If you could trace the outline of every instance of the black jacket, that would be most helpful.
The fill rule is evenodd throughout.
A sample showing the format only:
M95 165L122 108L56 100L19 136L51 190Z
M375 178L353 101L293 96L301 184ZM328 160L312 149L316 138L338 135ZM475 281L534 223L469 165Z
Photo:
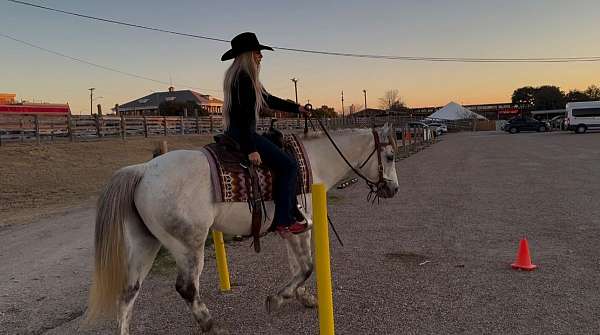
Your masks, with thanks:
M256 121L254 108L255 106L255 95L251 79L247 73L241 71L237 83L233 85L231 95L232 100L229 118L229 127L226 133L238 141L243 152L247 154L257 151L254 141L254 137L256 133ZM299 113L298 105L296 104L271 95L265 91L264 96L265 101L269 108L285 112L295 113Z

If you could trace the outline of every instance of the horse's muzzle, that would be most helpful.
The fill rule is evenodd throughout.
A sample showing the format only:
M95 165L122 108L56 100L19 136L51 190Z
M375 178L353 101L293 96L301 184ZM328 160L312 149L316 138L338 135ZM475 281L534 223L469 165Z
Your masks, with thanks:
M398 185L393 185L396 183L386 182L383 186L378 189L377 194L379 197L384 198L391 198L395 196L395 194L397 194L399 187Z

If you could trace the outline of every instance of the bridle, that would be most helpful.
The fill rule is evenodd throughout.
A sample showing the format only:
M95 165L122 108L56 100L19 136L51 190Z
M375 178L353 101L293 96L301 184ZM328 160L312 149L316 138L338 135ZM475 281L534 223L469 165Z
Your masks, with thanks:
M373 203L377 200L379 202L380 195L381 190L389 180L384 177L384 169L381 155L384 148L389 145L394 145L388 137L388 142L382 142L376 129L372 128L372 133L374 140L374 148L372 151L362 164L359 165L358 169L351 164L342 152L325 127L320 118L316 118L317 121L320 127L340 156L355 174L365 181L370 190L367 196L367 200ZM377 156L378 170L378 179L374 181L365 176L360 170L368 163L373 156ZM313 130L316 130L312 122L312 117L305 116L305 133L308 133L308 125L306 120L310 121ZM307 111L312 111L312 105L308 104L304 106Z

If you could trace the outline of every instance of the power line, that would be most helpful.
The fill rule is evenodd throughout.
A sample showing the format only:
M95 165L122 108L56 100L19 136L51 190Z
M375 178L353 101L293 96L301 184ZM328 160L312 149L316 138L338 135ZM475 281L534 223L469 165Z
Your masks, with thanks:
M460 57L436 57L414 56L401 56L337 52L285 47L279 46L273 46L274 49L296 52L315 54L360 58L409 61L440 62L481 63L556 63L579 62L596 62L600 61L600 56L574 57L558 57L536 58L482 58ZM219 42L229 43L230 40L203 35L187 33L136 24L110 19L87 15L79 13L58 9L17 0L5 0L9 2L78 17L135 28L153 31L199 39L209 40Z
M0 33L0 36L11 40L28 46L37 49L68 59L105 70L136 78L166 85L170 85L170 82L163 81L148 77L124 71L103 65L95 63L79 58L67 55L63 53L48 49L23 40L15 38L6 34ZM182 84L178 86L204 91L222 92L222 90L216 90L212 89L200 88Z

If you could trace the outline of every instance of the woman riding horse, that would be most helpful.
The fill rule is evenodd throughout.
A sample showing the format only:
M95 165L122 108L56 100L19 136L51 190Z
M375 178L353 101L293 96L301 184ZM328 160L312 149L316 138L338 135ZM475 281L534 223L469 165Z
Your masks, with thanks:
M221 57L221 61L235 59L225 73L224 82L224 103L223 110L225 133L237 141L242 150L253 164L260 165L264 162L274 173L273 197L275 204L275 211L273 222L276 231L283 235L289 233L298 234L306 231L307 225L297 220L294 215L298 166L295 160L266 138L257 134L256 125L261 110L266 107L292 113L308 113L303 107L271 95L264 89L259 79L260 65L262 57L261 50L274 50L259 43L254 33L246 32L235 36L231 42L232 48Z

